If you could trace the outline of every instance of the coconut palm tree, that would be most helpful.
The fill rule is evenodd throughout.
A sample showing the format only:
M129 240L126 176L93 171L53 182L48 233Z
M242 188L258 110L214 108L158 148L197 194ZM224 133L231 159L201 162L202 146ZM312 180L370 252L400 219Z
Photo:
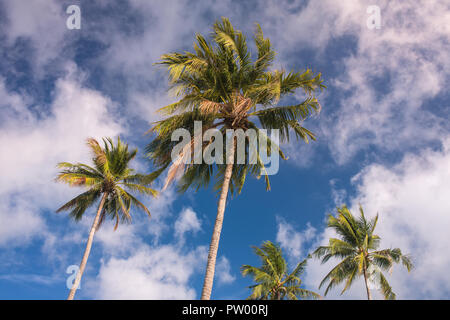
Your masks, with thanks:
M252 293L247 299L268 300L266 299L277 300L289 299L288 300L306 299L310 298L314 299L321 298L318 294L300 287L302 282L300 276L304 271L307 264L307 258L298 264L291 274L287 274L287 265L286 261L283 257L281 248L277 245L269 241L265 241L260 248L254 246L253 250L260 258L262 262L262 267L255 267L248 265L243 265L241 268L242 276L251 275L257 284L250 286Z
M215 176L216 182L215 187L220 193L215 224L209 250L205 278L201 298L210 299L212 288L219 241L224 217L224 212L228 193L241 192L247 173L257 177L265 175L266 189L270 189L269 179L262 158L257 155L257 161L241 163L236 162L236 140L228 143L222 159L211 164L203 162L195 163L195 142L196 137L194 121L201 121L203 131L215 128L221 132L223 140L228 140L226 133L227 129L244 130L253 129L266 144L266 154L277 154L286 159L279 147L257 124L264 130L279 130L281 142L288 141L290 132L306 142L310 139L315 139L315 135L303 126L303 121L321 109L315 94L316 90L324 88L320 73L316 75L309 69L303 72L286 72L282 70L270 70L275 56L269 39L265 38L259 24L254 37L258 57L252 61L245 36L233 27L228 19L223 18L213 25L212 42L197 33L193 52L171 53L163 55L158 63L168 69L171 90L180 100L160 109L165 119L156 123L149 131L158 135L147 147L148 154L158 168L169 168L166 186L176 177L182 176L178 183L179 191L184 192L190 187L197 189L208 186L211 177ZM171 152L177 143L172 140L172 133L179 128L187 129L193 138L172 163ZM303 89L305 98L301 103L285 106L277 106L281 98L295 93L297 89ZM200 151L207 151L217 138L200 143ZM181 159L192 154L191 162L185 163ZM245 151L249 152L250 145Z
M330 289L345 281L345 286L341 293L342 294L351 286L355 279L363 275L368 299L372 299L371 293L369 287L369 282L376 284L379 288L385 299L394 300L396 296L388 282L382 271L387 271L392 269L394 263L401 263L407 268L408 272L414 267L408 255L403 255L399 248L378 250L380 242L380 237L374 234L374 230L377 224L378 218L378 213L372 220L367 220L364 214L362 207L359 208L360 216L358 217L353 216L345 205L341 208L337 208L338 214L336 217L330 215L328 219L328 227L333 229L341 239L330 238L328 246L322 246L315 250L314 255L319 258L322 258L322 263L326 262L331 258L336 258L341 260L325 277L320 284L319 289L328 282L325 294L326 295Z
M128 145L121 142L119 137L115 146L110 138L104 139L104 149L94 138L88 138L87 142L93 154L93 167L85 164L79 163L74 164L66 162L59 163L58 168L62 169L55 180L74 186L84 187L88 190L74 198L59 208L56 212L70 211L69 215L76 221L80 221L88 208L100 201L94 221L90 230L86 247L76 278L68 296L68 301L73 299L82 277L92 245L94 235L106 217L116 220L114 230L116 230L120 222L131 222L130 210L132 205L143 211L150 217L150 212L145 206L129 192L137 192L147 195L156 196L157 192L149 187L157 174L144 175L137 173L129 167L129 162L137 155L137 148L129 152Z

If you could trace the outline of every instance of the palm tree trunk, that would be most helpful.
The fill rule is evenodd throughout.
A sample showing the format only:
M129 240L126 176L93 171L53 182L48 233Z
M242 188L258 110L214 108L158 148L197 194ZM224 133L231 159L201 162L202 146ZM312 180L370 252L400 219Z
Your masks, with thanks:
M102 197L101 201L99 205L98 210L90 231L85 251L77 274L73 285L71 289L67 300L73 300L76 291L78 287L85 268L92 245L93 240L100 218L103 207L107 197L107 193L105 192Z
M221 232L223 223L225 207L229 188L229 184L231 179L233 167L235 149L235 145L234 136L232 138L233 140L231 144L230 152L227 156L227 164L225 172L224 179L220 196L218 204L217 214L209 250L205 277L203 286L202 291L201 300L210 300L214 277L216 261L220 237Z
M370 290L368 284L368 279L366 270L366 266L365 268L364 266L363 271L365 281L365 285L366 287L368 300L372 300L372 298Z

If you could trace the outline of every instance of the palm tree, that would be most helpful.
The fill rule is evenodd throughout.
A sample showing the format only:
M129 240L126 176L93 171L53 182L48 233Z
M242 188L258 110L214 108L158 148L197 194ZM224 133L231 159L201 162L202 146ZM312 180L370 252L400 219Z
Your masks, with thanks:
M168 68L171 90L181 99L159 110L168 117L156 123L150 130L158 135L147 147L148 154L158 168L167 168L171 163L171 151L176 144L171 138L176 129L183 128L194 134L194 120L202 121L202 130L217 128L225 138L227 129L242 130L253 129L266 140L267 147L266 154L279 153L282 158L286 159L276 143L261 131L254 121L258 120L263 129L279 129L281 142L288 141L290 130L294 131L296 137L308 142L308 138L315 139L314 134L302 126L302 122L321 108L314 94L316 90L324 88L320 74L314 75L310 68L303 72L291 72L287 73L283 70L269 70L273 62L275 55L269 39L265 38L259 24L254 37L258 57L252 62L245 38L241 31L235 30L228 19L224 18L213 25L212 44L201 35L197 34L193 52L163 54L159 63ZM205 278L201 298L210 299L212 288L218 247L228 192L241 192L247 173L257 177L265 174L266 190L270 189L269 179L260 156L253 165L247 161L243 164L235 164L235 139L226 149L227 157L220 163L209 164L205 163L196 164L192 162L185 165L180 160L174 161L168 172L166 186L182 171L182 178L178 181L179 191L184 192L191 186L197 189L208 186L211 177L215 175L216 181L215 188L220 191L217 214L209 250ZM286 106L277 106L279 100L284 96L293 95L298 88L303 89L306 97L304 101L298 104ZM212 140L201 144L202 151L211 146ZM193 150L183 149L179 159ZM195 133L191 143L195 143Z
M401 262L407 268L408 272L414 267L408 255L403 255L399 248L378 250L381 238L373 233L378 221L378 214L372 219L369 222L364 215L362 207L360 206L360 216L357 218L351 214L345 205L341 208L337 208L338 213L337 217L330 215L328 219L328 227L334 229L341 239L334 238L330 238L328 246L322 246L315 250L314 255L319 258L322 258L322 263L327 262L331 257L343 260L331 270L325 277L320 284L319 289L327 282L329 282L325 292L325 296L330 289L345 281L345 286L341 293L345 292L359 276L363 275L367 292L368 300L372 299L371 293L369 287L369 281L378 284L381 292L385 299L394 300L396 296L384 275L382 271L392 270L393 264Z
M316 299L321 297L318 294L308 290L300 288L301 282L300 276L304 271L307 264L307 258L298 264L291 274L287 274L287 263L283 257L281 248L277 245L267 241L262 244L261 248L253 247L255 253L260 257L262 264L260 268L247 265L241 266L241 271L243 276L251 275L257 284L250 286L252 293L247 299L268 300L266 299L277 300L287 299L292 300L311 298Z
M104 149L94 138L88 138L87 143L93 153L93 167L80 163L73 164L66 162L59 163L58 167L62 170L55 179L73 186L79 186L87 188L88 190L74 198L59 208L56 212L70 210L70 216L76 221L81 220L86 210L100 200L95 218L90 231L85 251L76 277L68 297L68 301L73 299L82 277L92 245L94 235L101 225L106 216L115 220L114 230L116 230L120 222L131 222L130 210L132 205L145 212L150 218L150 212L142 203L129 192L139 192L147 195L156 196L157 192L149 187L156 175L144 175L137 173L129 167L129 162L137 155L137 148L129 152L127 144L123 144L118 137L116 146L110 138L104 139Z

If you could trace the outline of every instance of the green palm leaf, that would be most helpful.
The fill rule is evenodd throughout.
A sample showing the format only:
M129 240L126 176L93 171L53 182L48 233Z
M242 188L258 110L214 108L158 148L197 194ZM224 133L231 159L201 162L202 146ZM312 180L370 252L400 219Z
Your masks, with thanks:
M155 171L154 173L146 175L134 172L129 166L129 162L134 159L137 153L137 149L129 150L128 145L123 143L118 137L116 145L110 138L103 139L104 146L102 147L94 138L88 138L87 143L90 148L93 155L93 160L94 166L80 163L75 164L67 162L62 162L58 164L58 168L62 169L55 180L66 183L71 186L75 186L87 188L88 190L68 202L57 210L57 212L70 210L70 216L79 221L83 216L86 210L95 204L100 198L103 193L108 194L104 205L105 211L103 215L109 215L113 219L119 218L120 221L128 221L131 219L130 210L132 205L148 214L148 209L131 194L138 193L155 197L158 193L150 187L152 183L159 175L162 171Z
M370 290L368 284L369 281L376 281L385 299L395 299L396 297L391 288L387 280L380 270L391 270L394 264L400 262L407 268L408 272L414 267L408 255L403 255L399 248L391 249L377 250L381 238L373 233L378 220L378 213L372 220L367 220L364 214L362 207L360 206L360 215L358 218L354 217L345 205L337 209L338 213L336 217L330 215L328 219L328 227L333 229L342 239L330 238L327 246L320 246L314 251L313 255L324 263L328 262L332 258L341 260L323 279L320 284L319 288L327 284L325 295L334 287L344 282L346 282L341 294L348 290L357 278L363 274L368 296L371 300Z
M249 287L252 291L248 299L259 299L263 300L272 299L287 299L291 300L304 299L316 299L321 297L318 294L300 287L301 283L300 275L304 272L307 264L307 259L299 262L290 275L287 272L287 263L283 257L281 248L277 245L269 241L265 241L260 247L253 247L254 253L261 259L262 267L256 267L248 265L242 265L241 270L242 276L252 276L256 284Z

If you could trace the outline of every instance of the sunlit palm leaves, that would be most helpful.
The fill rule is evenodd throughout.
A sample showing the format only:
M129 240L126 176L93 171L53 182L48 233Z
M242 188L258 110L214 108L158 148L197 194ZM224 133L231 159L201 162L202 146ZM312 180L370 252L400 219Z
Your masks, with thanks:
M245 36L233 27L228 19L224 18L213 25L212 42L197 33L193 52L171 53L163 55L159 64L168 67L171 90L180 100L159 110L169 117L155 124L150 131L156 133L157 137L148 145L147 150L155 165L160 168L167 168L171 162L171 150L178 142L171 142L171 135L177 128L186 128L194 138L193 127L193 120L202 121L203 132L211 128L217 128L225 135L225 129L280 129L281 141L287 141L291 132L304 141L315 138L313 133L303 127L303 121L321 109L314 92L325 87L322 82L320 73L315 75L309 68L303 72L291 72L287 73L283 70L270 70L275 56L269 39L265 38L259 24L254 36L258 56L252 60ZM225 164L190 164L185 166L179 162L173 175L169 175L169 181L173 179L178 168L185 173L179 184L180 192L192 186L196 188L208 185L212 176L222 182ZM264 174L264 164L259 158L257 163L234 166L230 187L231 192L241 190L247 174L251 174L257 177ZM293 93L298 89L302 89L306 96L304 102L289 106L276 106L280 99L285 96ZM269 140L267 154L274 152L284 156L276 143ZM211 142L203 142L202 148L207 148ZM266 176L266 187L270 188L268 176Z
M328 227L333 229L341 239L333 238L329 238L329 245L319 247L313 254L322 259L322 263L326 263L329 259L334 258L341 260L324 278L320 284L319 288L327 284L325 295L333 288L338 285L343 283L345 284L341 294L345 292L352 284L356 279L363 275L365 279L368 296L370 299L369 281L378 286L385 299L395 299L396 296L385 277L382 271L390 271L395 263L401 263L410 271L413 266L411 260L407 255L403 255L399 248L391 249L377 250L380 243L380 238L373 233L378 221L378 214L372 220L367 220L364 214L362 207L360 207L360 216L356 217L352 215L346 206L337 209L338 213L336 217L330 215L328 219Z
M296 268L288 275L287 264L283 257L281 248L267 240L260 248L253 247L254 251L259 257L262 263L262 267L255 267L248 265L242 265L241 270L243 276L252 276L256 284L251 286L252 292L248 299L270 300L281 300L286 299L290 300L305 299L316 299L321 297L318 294L300 287L302 282L300 278L305 269L307 263L307 259L297 264Z
M73 164L66 162L60 162L57 167L63 170L58 174L57 180L68 184L71 186L78 186L87 188L88 190L68 202L59 208L57 212L68 210L70 212L70 216L79 221L83 216L86 210L97 202L105 192L107 195L99 226L106 216L108 216L116 221L115 228L116 229L120 221L125 222L131 221L130 209L133 206L149 215L150 213L146 206L135 197L132 193L139 193L145 195L156 196L157 192L150 187L150 186L156 175L144 175L137 173L129 167L129 163L136 155L137 149L129 151L128 145L123 143L118 139L115 146L110 138L104 139L104 145L103 149L95 139L89 138L87 142L93 154L93 167L80 163Z

